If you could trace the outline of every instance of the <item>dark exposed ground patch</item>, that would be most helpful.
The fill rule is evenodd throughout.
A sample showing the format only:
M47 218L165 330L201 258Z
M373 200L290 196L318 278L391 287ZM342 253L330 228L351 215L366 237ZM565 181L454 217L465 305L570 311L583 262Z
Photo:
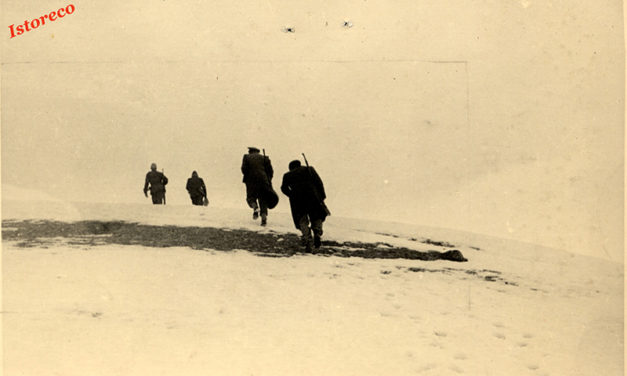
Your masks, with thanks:
M396 238L400 238L400 236L395 234L386 233L380 232L375 232L375 234L391 237Z
M273 257L287 257L303 250L299 237L295 234L277 233L272 231L263 233L241 229L230 229L203 227L157 226L118 221L83 221L70 223L55 221L8 221L3 221L3 239L7 241L17 241L16 245L24 248L33 247L44 248L54 243L51 238L67 238L67 244L90 246L107 244L138 245L153 247L188 247L201 250L208 249L227 251L238 249L250 251L260 256ZM432 261L432 260L467 261L459 250L449 250L445 252L433 251L422 252L402 247L395 247L387 243L338 242L327 239L316 253L325 256L374 258L385 259L406 259Z
M408 237L407 239L411 241L422 242L420 243L427 244L436 246L440 247L451 248L457 247L455 245L444 241L440 241L434 240L427 238L420 240L416 237ZM401 236L394 234L382 232L375 232L375 234L386 236L394 238L402 238ZM469 247L476 250L479 250L479 248L475 247Z
M465 273L463 274L474 276L482 280L490 282L498 282L507 285L518 286L518 283L506 280L501 276L501 272L495 270L483 269L470 269L468 270L464 269L452 268L446 267L438 269L434 269L418 267L409 267L405 270L410 272L425 273L440 273L452 275L452 274ZM397 269L402 270L406 268L397 266Z
M422 243L432 245L443 247L455 247L454 245L443 241L437 241L430 239L426 239L422 241Z

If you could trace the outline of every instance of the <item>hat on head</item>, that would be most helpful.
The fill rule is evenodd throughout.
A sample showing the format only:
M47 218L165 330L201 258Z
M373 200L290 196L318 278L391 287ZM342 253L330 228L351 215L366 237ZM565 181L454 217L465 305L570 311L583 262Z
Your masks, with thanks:
M157 166L156 163L152 163L150 167L152 170L156 170Z
M288 166L289 170L292 170L297 168L301 166L301 162L298 160L294 160L290 162Z
M249 146L248 148L249 152L258 152L261 150L256 147L251 147Z

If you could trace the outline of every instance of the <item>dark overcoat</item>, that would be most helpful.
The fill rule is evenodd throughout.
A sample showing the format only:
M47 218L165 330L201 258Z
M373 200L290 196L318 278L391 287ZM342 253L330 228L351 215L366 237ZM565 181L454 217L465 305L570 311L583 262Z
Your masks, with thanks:
M144 192L147 192L149 187L152 196L159 193L166 192L165 185L169 182L166 176L162 173L158 171L149 171L146 175L145 183L144 188Z
M322 181L313 167L300 166L284 174L281 189L284 194L289 197L292 216L296 228L299 228L299 221L304 215L308 215L311 221L320 220L324 221L328 213L324 202L326 195Z
M247 190L253 193L258 197L262 194L270 189L271 191L271 182L273 175L273 169L269 158L259 153L255 153L251 154L244 154L241 169L243 176L243 182L247 185Z
M193 176L187 180L186 188L191 198L198 197L206 197L206 187L203 179L197 176Z

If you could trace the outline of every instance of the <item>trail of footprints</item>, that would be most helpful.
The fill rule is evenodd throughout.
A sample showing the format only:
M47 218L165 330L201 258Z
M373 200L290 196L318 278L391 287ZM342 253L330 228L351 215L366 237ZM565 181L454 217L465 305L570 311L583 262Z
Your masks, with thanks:
M415 374L462 374L466 373L463 367L465 361L469 360L469 355L462 351L457 351L452 354L452 362L448 364L444 363L430 362L418 366L415 370ZM428 345L440 351L450 351L445 342L448 336L447 332L443 330L434 330L432 333L434 338ZM530 346L534 336L533 334L526 332L515 336L516 348L521 349ZM503 341L507 341L508 337L505 333L507 328L500 321L492 324L495 329L493 336L495 340ZM536 374L544 376L550 373L543 371L538 362L528 361L523 363L525 368L529 370L530 374ZM408 316L413 319L418 316Z
M453 375L466 373L465 368L473 367L466 362L473 359L472 354L450 345L455 337L455 333L451 333L443 328L436 328L427 329L429 320L422 316L417 311L405 316L418 327L416 334L426 340L425 345L430 347L432 351L441 352L449 358L449 362L439 362L432 359L428 362L417 366L413 370L415 374L439 375L448 374ZM531 359L525 359L529 354L529 349L533 348L534 336L531 332L512 332L507 325L500 321L496 321L490 324L486 323L486 331L490 336L485 338L485 341L492 341L503 342L503 344L496 344L496 348L502 348L519 354L515 357L522 360L521 366L527 369L530 375L550 375L547 371L543 370L539 363ZM406 295L401 292L397 293L387 292L384 298L396 312L403 316L400 312L402 305L398 303L397 294ZM413 361L420 362L422 357L415 355L421 352L411 348L405 355ZM382 312L381 316L387 318L400 316L389 312ZM446 316L451 312L440 312L438 316Z
M514 347L517 351L521 351L531 346L534 336L532 333L526 332L512 336L511 339L506 333L508 328L501 322L495 322L492 324L495 329L493 333L494 338L504 341L508 341L510 340L515 343ZM542 375L548 375L548 372L541 372L541 367L535 362L531 361L527 361L525 364L526 368L529 370Z
M435 375L446 374L454 375L468 373L465 369L471 367L467 362L472 359L472 355L448 345L455 336L442 328L426 329L429 320L415 312L406 316L403 312L403 307L398 298L407 295L404 291L386 292L384 298L388 303L387 308L379 312L381 317L385 319L398 319L405 316L418 327L418 335L426 340L425 345L437 352L450 353L448 362L429 361L423 364L419 364L413 370L415 374ZM395 266L386 266L379 271L379 276L384 279L397 276L401 273L441 273L451 275L461 275L465 277L474 277L487 282L493 282L514 287L519 285L515 282L507 281L499 271L489 270L471 270L451 268L432 269L415 267ZM489 336L484 341L498 341L504 343L498 348L507 348L519 353L522 360L533 346L534 335L528 332L518 333L511 333L503 322L495 321L487 328ZM530 359L521 364L529 373L543 376L548 374L538 363ZM405 352L405 356L413 361L420 362L419 350L411 349ZM338 269L350 268L359 264L351 262L334 265ZM337 273L324 273L330 278L338 278ZM450 312L440 312L439 316L446 316Z

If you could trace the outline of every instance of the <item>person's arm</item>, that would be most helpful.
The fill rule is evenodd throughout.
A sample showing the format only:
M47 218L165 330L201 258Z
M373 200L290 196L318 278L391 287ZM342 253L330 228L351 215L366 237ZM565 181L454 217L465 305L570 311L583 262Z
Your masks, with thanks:
M146 174L145 183L143 190L144 193L147 198L148 187L149 189L149 183L148 174Z
M246 155L244 155L242 162L241 169L243 176L243 182L246 182L247 172L248 174L248 167Z
M287 196L289 197L291 192L291 189L288 182L288 179L286 179L287 174L283 176L282 184L280 188L283 193Z
M163 173L162 175L162 183L164 186L168 184L168 179Z
M268 175L269 180L272 180L273 176L273 168L270 160L269 157L264 157L264 167L267 177Z
M200 179L201 187L201 192L204 198L205 197L206 199L207 195L207 192L205 184L202 178Z
M191 179L188 179L186 185L186 190L189 191L187 192L191 194L191 186L190 188L191 183Z

